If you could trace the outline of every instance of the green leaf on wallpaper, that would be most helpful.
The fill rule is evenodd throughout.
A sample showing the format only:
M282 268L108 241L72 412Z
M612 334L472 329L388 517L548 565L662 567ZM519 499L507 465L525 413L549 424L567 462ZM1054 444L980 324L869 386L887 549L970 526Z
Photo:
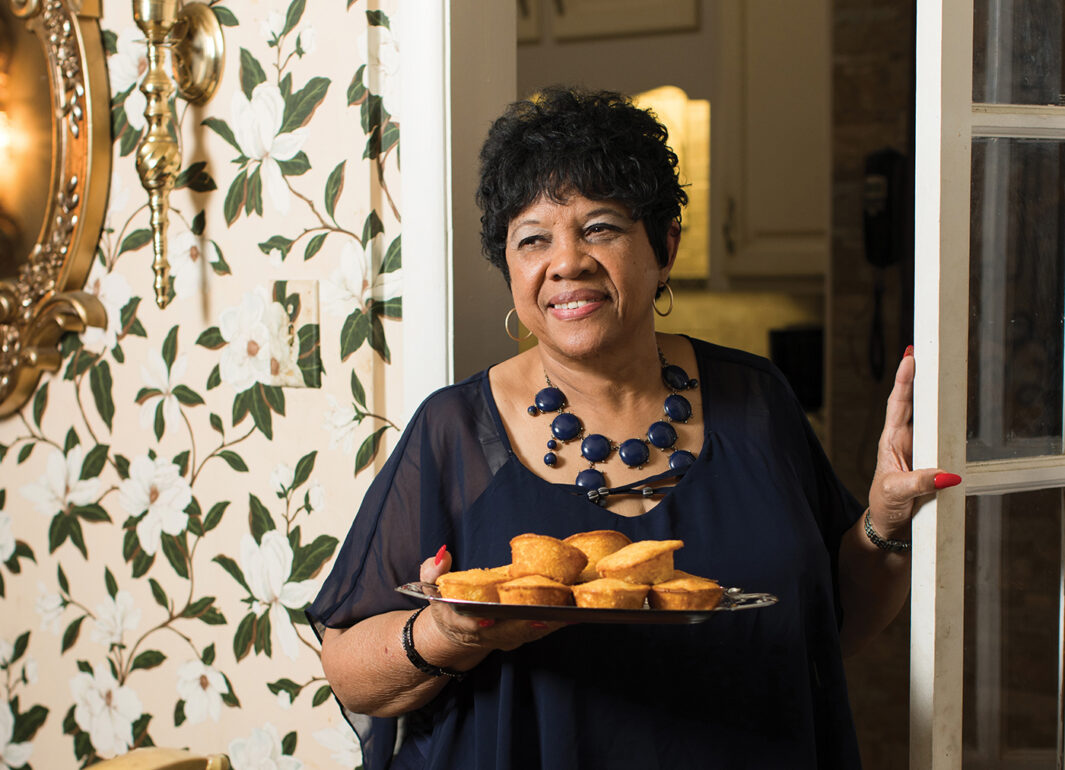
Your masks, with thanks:
M197 618L209 609L215 600L215 596L205 596L190 603L181 613L181 617L188 618Z
M287 99L291 95L292 81L292 75L290 71L283 77L279 83L279 89L283 98Z
M184 545L183 541L174 536L163 532L160 538L163 553L174 570L181 578L189 579L188 569L187 548L183 547Z
M0 462L2 462L6 455L10 447L7 445L0 443Z
M216 651L214 643L212 643L206 646L201 654L201 662L205 665L209 666L213 664L216 656Z
M402 317L402 300L399 296L382 301L374 301L371 307L372 313L379 316L393 320L400 320Z
M217 608L212 606L207 609L197 617L200 621L208 625L226 625L227 621L225 617Z
M124 238L120 246L118 254L120 255L125 252L139 249L152 242L152 234L150 229L142 228L133 231Z
M261 167L261 164L256 166L248 179L247 188L247 192L244 207L245 214L249 215L254 212L261 216L263 212Z
M202 236L205 226L205 210L201 209L193 218L190 224L190 231L197 237Z
M299 176L304 174L312 168L308 157L305 152L301 151L288 160L278 161L278 165L283 176Z
M271 410L281 416L285 416L285 401L284 392L281 387L260 384L259 388L266 403Z
M110 446L105 444L97 444L85 455L80 472L80 479L83 480L98 477L105 466L107 461Z
M165 591L159 583L153 578L149 578L149 583L153 597L160 606L165 609L170 610L170 606L168 597Z
M254 648L256 653L263 653L268 657L272 657L271 623L268 610L257 618L255 631Z
M231 184L224 202L224 213L227 224L232 225L240 215L241 209L245 206L246 193L247 169L242 169L238 174Z
M384 225L376 211L372 209L364 222L362 230L362 244L364 248L369 248L371 240L376 236L384 232Z
M282 754L285 755L292 756L296 750L298 737L296 731L292 731L287 733L282 740Z
M285 102L282 125L278 133L288 133L307 124L314 112L324 99L331 83L330 79L321 76L311 78L306 85L286 98Z
M368 339L370 347L377 352L386 363L390 363L390 351L386 340L384 328L379 314L371 313L370 320L370 332Z
M250 594L250 589L245 579L242 571L235 561L229 557L219 554L212 560L221 566Z
M65 438L64 446L63 450L64 454L69 454L70 450L74 447L80 444L80 440L74 428L69 428Z
M227 343L217 326L211 326L204 330L196 340L196 344L212 350L216 350L226 345Z
M131 571L132 578L139 578L148 572L154 563L155 558L154 555L150 556L141 550L138 550L132 560Z
M33 402L32 415L34 423L39 429L41 426L41 420L48 401L48 389L50 383L46 382L37 389Z
M375 431L362 442L357 452L355 462L355 467L353 475L357 475L371 464L378 451L381 438L387 429L387 425Z
M286 35L294 29L301 19L304 12L305 4L305 0L293 0L289 6L286 15L285 24L280 36Z
M92 503L80 506L76 506L71 509L71 513L79 518L91 523L112 522L111 517L103 507L97 503Z
M179 475L186 476L190 454L190 450L184 450L173 456L172 463L178 467ZM190 503L186 508L186 512L195 506L197 510L199 508L194 496Z
M330 174L327 180L324 193L325 207L329 216L335 220L335 211L337 202L343 190L345 177L346 161L341 161L333 170Z
M83 349L78 349L71 357L70 361L64 373L64 379L68 380L72 380L81 375L91 367L96 361L98 356L89 353Z
M203 398L190 388L184 384L176 386L173 390L173 394L181 404L188 406L197 406L205 403Z
M388 16L382 11L378 10L367 10L366 15L369 25L374 26L380 26L391 29Z
M236 452L229 450L223 450L217 454L227 462L232 469L239 472L248 472L248 466L240 456Z
M333 554L339 542L336 537L321 535L308 545L295 550L290 581L308 580L314 577Z
M316 324L306 324L298 330L299 346L299 353L297 361L305 386L316 388L321 387L321 381L324 370L321 359L320 348L320 326Z
M162 357L166 365L168 372L170 372L176 357L178 342L177 343L178 326L174 325L169 331L163 343L161 351Z
M69 539L78 549L86 560L88 559L87 548L84 539L84 534L80 522L77 517L73 515L69 517L68 530Z
M120 321L122 329L128 330L129 333L134 333L131 326L135 323L139 323L136 318L136 314L140 303L140 297L132 297L122 309L120 313ZM146 336L141 326L141 334L138 336Z
M21 464L29 458L36 444L31 442L23 446L20 450L16 460L17 464Z
M309 260L318 253L324 244L325 241L329 234L328 232L313 236L309 241L304 253L304 261Z
M179 174L174 183L174 189L180 189L187 187L195 192L209 192L218 188L214 180L206 170L206 161L198 161L191 164Z
M205 532L211 531L220 523L224 513L229 504L229 501L220 501L211 507L203 522L203 527Z
M241 154L244 154L232 130L225 121L219 118L209 117L201 121L201 125L205 125L212 130Z
M382 274L394 272L402 267L402 257L401 236L397 236L389 245L382 261L379 271Z
M282 259L287 257L294 241L281 235L273 235L265 241L259 243L258 246L263 253L269 256L274 250L280 250L282 254Z
M348 106L352 106L361 102L366 96L368 92L363 82L363 77L366 65L361 65L357 70L350 83L347 90L347 102Z
M111 430L115 411L115 407L112 394L113 383L109 365L106 360L102 360L90 370L90 386L98 413L110 431Z
M61 652L64 653L76 643L80 632L80 627L86 616L82 615L70 623L65 630L62 636L61 647Z
M234 656L238 662L244 658L249 652L253 642L256 632L256 616L252 613L250 613L243 618L238 627L233 639L233 646Z
M118 590L117 582L114 577L109 568L105 567L104 577L106 589L111 599L114 599L117 594Z
M30 742L47 719L49 711L46 707L36 704L24 712L13 714L14 718L9 744ZM17 696L13 701L17 703ZM13 709L17 713L17 707Z
M209 422L212 428L224 438L224 428L220 416L213 412L209 416Z
M364 409L366 408L366 399L365 390L354 369L351 370L350 386L352 394L358 405Z
M327 701L333 693L329 685L320 686L315 693L312 700L312 707L316 707Z
M253 494L249 493L249 526L250 532L257 543L261 543L262 537L266 532L277 528L268 510L258 497Z
M225 259L222 251L215 240L210 241L214 247L217 259L209 263L213 271L217 275L230 275L232 271Z
M313 470L315 464L317 453L317 449L303 456L297 463L294 473L292 485L292 489L296 489L308 480Z
M175 726L179 726L184 723L186 718L185 713L185 702L183 699L179 699L175 704L174 715L173 717Z
M157 441L161 439L163 434L165 431L165 416L164 411L165 401L161 400L156 406L154 414L153 427L154 434Z
M238 425L250 411L250 406L252 399L252 387L237 394L233 401L232 422L234 426Z
M30 635L30 631L26 631L17 638L13 646L12 652L9 658L6 662L8 666L20 659L27 649Z
M3 574L0 572L0 598L6 598L6 590L3 578Z
M268 689L275 695L284 692L288 694L291 700L295 700L303 687L290 679L283 678L267 684Z
M124 480L129 478L129 470L130 460L123 455L117 453L113 459L117 471L120 478Z
M256 428L268 439L272 439L272 413L267 403L263 397L260 391L261 386L255 390L246 402Z
M69 594L69 582L61 565L57 564L57 581L61 591L65 594Z
M230 9L219 5L213 5L211 8L217 17L220 24L223 26L235 27L239 25L239 22L237 18Z
M369 333L369 319L357 308L345 320L341 332L341 357L344 361L353 353L361 347Z
M367 93L366 97L362 102L360 109L360 118L362 127L364 134L370 134L384 122L386 112L383 106L383 99L378 95L371 93Z
M125 360L125 356L123 350L119 344L116 344L111 350L112 356L117 363L122 364ZM171 279L172 282L172 276Z
M156 650L145 650L135 657L131 667L131 671L141 669L151 669L160 665L166 660L166 656L160 651Z
M126 129L119 138L119 152L121 157L127 157L135 151L143 135L143 130L134 130L127 125Z
M242 47L240 51L240 58L239 73L241 88L246 98L250 101L252 93L256 86L266 81L266 75L261 65L251 52Z
M117 51L117 34L110 30L101 30L101 36L104 49L106 54L114 55Z

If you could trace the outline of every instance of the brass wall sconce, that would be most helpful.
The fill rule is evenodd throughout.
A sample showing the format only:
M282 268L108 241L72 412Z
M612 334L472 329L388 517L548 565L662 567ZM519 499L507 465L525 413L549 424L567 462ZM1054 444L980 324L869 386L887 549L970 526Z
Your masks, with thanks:
M178 94L192 104L202 105L211 99L221 78L224 58L224 42L221 25L211 8L202 2L181 2L177 0L132 0L134 20L146 37L148 68L140 87L146 98L145 115L147 130L136 151L136 167L143 186L148 193L153 249L153 267L156 304L162 309L168 304L169 286L169 267L166 250L169 196L181 164L180 150L172 132L174 127L168 103L175 87L163 66L162 55L165 48L171 49L173 72Z

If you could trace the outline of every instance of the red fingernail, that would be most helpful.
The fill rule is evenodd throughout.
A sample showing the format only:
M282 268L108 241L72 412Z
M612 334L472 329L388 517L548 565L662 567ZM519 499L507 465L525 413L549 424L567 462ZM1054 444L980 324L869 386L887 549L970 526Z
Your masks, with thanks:
M483 628L487 628L493 626L495 623L495 621L491 619L481 619L478 621L478 625Z
M951 473L944 472L942 473L938 473L934 478L934 485L936 489L942 489L952 487L958 485L962 480L961 476Z
M434 560L434 566L438 566L443 559L446 552L447 546L446 545L442 545L436 554Z
M911 356L914 354L914 347L913 345L909 345L906 349L904 353L904 357Z
M547 624L539 621L531 621L529 625L533 628L540 629L547 628Z

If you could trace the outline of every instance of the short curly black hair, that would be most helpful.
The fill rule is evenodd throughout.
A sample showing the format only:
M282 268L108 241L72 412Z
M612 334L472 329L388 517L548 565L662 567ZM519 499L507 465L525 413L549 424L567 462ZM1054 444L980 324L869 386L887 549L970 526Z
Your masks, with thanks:
M672 224L681 220L681 209L689 200L678 179L676 153L667 145L668 133L652 112L636 107L629 97L610 91L589 91L553 85L529 99L512 103L491 127L480 154L480 179L476 198L482 212L481 249L489 261L501 270L509 285L510 278L505 256L507 232L512 219L542 196L560 203L573 192L594 200L614 200L626 205L634 219L643 221L658 263L668 265L667 235Z

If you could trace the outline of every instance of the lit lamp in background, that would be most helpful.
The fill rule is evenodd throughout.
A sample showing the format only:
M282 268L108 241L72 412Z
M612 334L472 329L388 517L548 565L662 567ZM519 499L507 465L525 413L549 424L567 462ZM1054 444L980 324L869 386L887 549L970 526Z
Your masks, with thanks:
M224 47L221 26L211 8L202 2L181 3L177 0L132 0L134 20L146 37L148 68L140 87L146 98L145 115L147 130L137 150L136 165L142 184L148 193L154 258L153 265L156 303L161 309L167 305L169 293L169 266L166 253L169 195L181 165L180 150L174 137L176 133L169 105L174 86L162 63L164 49L171 48L172 66L178 94L192 104L203 105L213 96L222 75Z
M16 261L15 248L19 238L19 230L14 220L8 213L5 205L6 197L12 193L8 188L9 181L5 181L0 189L0 275L6 274ZM11 169L11 154L12 136L10 119L6 109L6 96L7 76L6 71L0 71L0 168ZM0 68L6 69L4 60L0 57ZM11 179L8 174L1 178Z

